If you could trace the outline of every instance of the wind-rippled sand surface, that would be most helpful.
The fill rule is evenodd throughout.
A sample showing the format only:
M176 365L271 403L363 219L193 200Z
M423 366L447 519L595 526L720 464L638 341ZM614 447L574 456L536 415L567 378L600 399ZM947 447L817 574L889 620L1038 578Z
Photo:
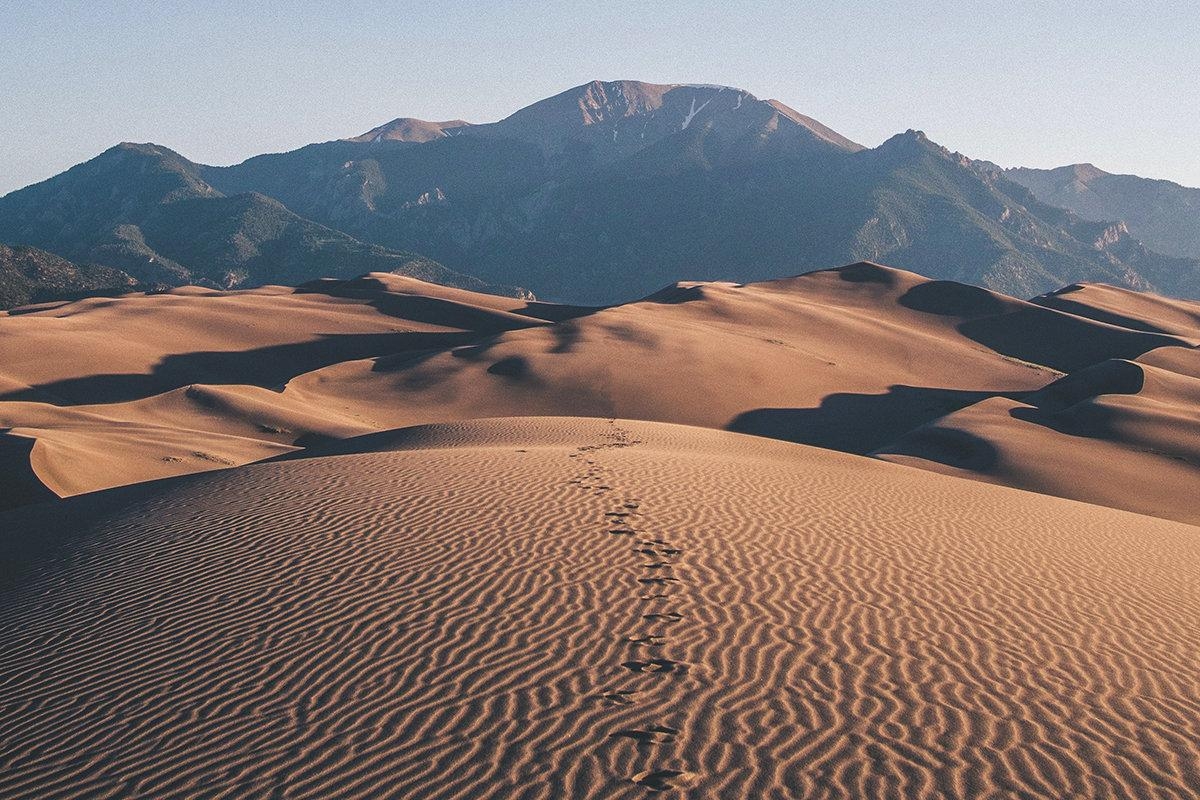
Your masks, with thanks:
M181 479L81 525L74 519L21 511L22 536L57 546L21 552L0 601L0 797L152 797L641 798L651 792L702 798L885 797L1195 797L1200 791L1200 580L1200 538L1195 527L801 446L716 431L642 422L547 418L460 423L377 435L344 446L365 452L261 464Z

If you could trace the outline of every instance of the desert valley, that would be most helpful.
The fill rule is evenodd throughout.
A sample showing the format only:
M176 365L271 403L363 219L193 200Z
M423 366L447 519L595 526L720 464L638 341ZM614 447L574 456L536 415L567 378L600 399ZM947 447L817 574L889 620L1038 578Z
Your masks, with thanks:
M954 153L912 130L869 149L781 103L725 86L593 81L486 124L398 119L363 134L212 168L155 144L123 144L0 203L0 528L0 798L526 798L1197 797L1200 782L1200 260L1196 190L1078 166L1060 171L1009 169Z

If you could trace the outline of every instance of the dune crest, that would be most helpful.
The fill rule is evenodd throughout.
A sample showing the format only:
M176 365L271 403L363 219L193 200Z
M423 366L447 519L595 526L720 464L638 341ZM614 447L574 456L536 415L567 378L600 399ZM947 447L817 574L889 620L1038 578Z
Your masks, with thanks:
M1150 350L1134 358L1111 358L1081 368L1020 399L991 398L914 429L873 453L884 460L1183 521L1200 525L1200 395L1200 350L1193 346L1167 346ZM1172 300L1104 286L1073 286L1032 302L1090 319L1135 330L1189 337L1184 342L1200 339L1200 303Z
M1196 305L1099 286L1076 287L1028 302L964 284L933 280L868 261L757 284L683 282L623 306L585 308L490 296L382 274L241 292L189 290L72 303L0 318L10 336L0 341L0 425L17 440L7 452L29 454L6 462L28 490L5 499L12 506L48 490L60 496L245 463L362 434L408 426L511 415L615 416L726 429L896 460L912 465L1186 521L1197 521L1191 498L1200 479L1200 434L1193 423L1198 396L1188 383L1200 334ZM1154 376L1143 389L1122 389L1131 369ZM105 331L121 332L120 348Z

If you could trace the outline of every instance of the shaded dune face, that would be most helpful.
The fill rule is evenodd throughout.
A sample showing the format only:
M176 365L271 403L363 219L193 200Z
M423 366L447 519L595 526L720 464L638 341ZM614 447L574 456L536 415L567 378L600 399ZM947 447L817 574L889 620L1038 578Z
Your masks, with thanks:
M1032 300L1033 304L1104 324L1108 341L1076 344L1078 362L1070 373L1025 396L990 397L907 432L873 453L886 460L1192 523L1200 523L1200 421L1200 352L1195 345L1200 336L1200 304L1135 293L1101 285L1076 285ZM1174 337L1174 342L1145 351L1146 335ZM1045 336L1046 347L1056 347L1060 337Z
M387 275L232 293L188 289L161 296L91 300L0 318L0 412L9 470L26 489L0 496L0 505L237 465L366 433L419 424L513 415L614 416L720 428L894 460L926 468L1186 521L1197 521L1194 496L1200 467L1195 355L1200 336L1197 305L1086 284L1026 302L977 287L926 278L866 261L838 268L755 284L679 283L634 303L606 308L572 307L484 295Z
M341 445L344 455L292 460L185 478L97 514L86 497L63 504L59 521L21 511L29 547L9 538L5 557L15 571L0 600L0 797L52 798L99 796L207 797L220 796L485 798L645 797L648 790L684 797L1193 797L1200 792L1195 654L1200 646L1199 542L1192 527L756 437L641 422L547 418L430 426Z
M1200 422L1195 411L1200 404L1200 380L1186 372L1200 372L1200 351L1180 348L1162 348L1178 351L1165 356L1154 349L1141 360L1111 360L1070 374L1019 402L997 397L965 408L907 433L874 454L886 460L1131 510L1200 525L1200 505L1195 500L1200 483ZM1161 359L1173 369L1152 365Z
M467 292L394 275L374 274L351 280L321 280L297 288L271 287L233 293L186 287L162 294L139 294L30 308L0 318L0 438L3 475L10 491L0 492L0 508L55 495L71 495L102 488L246 463L312 444L360 434L382 427L370 418L319 405L307 406L280 396L279 389L296 376L346 361L382 357L403 361L517 328L549 324L545 318L568 318L585 310Z

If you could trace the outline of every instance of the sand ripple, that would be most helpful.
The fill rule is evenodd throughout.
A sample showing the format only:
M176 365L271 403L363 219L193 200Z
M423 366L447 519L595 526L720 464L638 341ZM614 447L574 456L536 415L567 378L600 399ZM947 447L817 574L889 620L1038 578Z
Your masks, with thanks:
M261 464L187 479L91 523L86 532L18 565L19 579L0 599L0 797L152 797L643 798L649 792L692 797L1195 797L1200 791L1200 612L1200 542L1194 527L752 437L651 423L550 418L441 425L391 442L387 451ZM51 521L21 535L55 537Z

